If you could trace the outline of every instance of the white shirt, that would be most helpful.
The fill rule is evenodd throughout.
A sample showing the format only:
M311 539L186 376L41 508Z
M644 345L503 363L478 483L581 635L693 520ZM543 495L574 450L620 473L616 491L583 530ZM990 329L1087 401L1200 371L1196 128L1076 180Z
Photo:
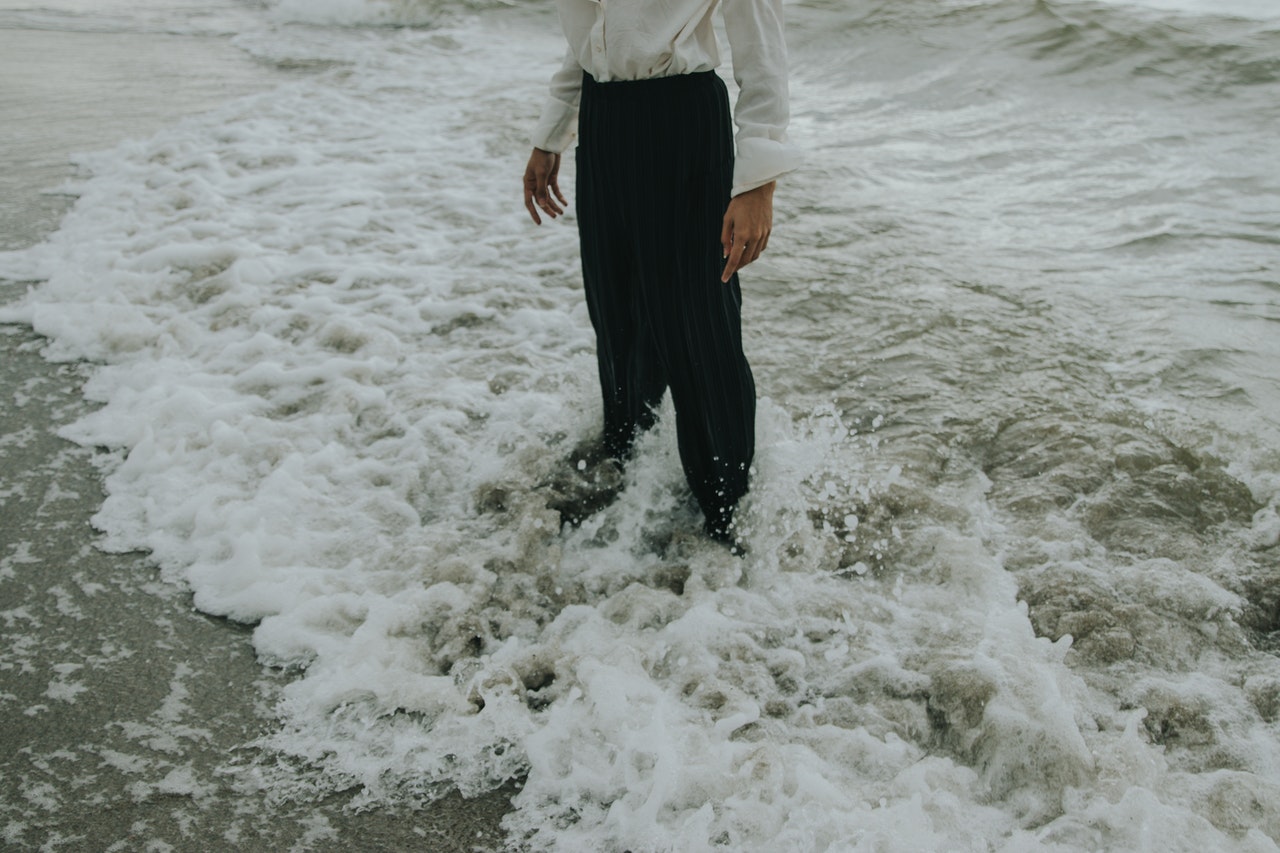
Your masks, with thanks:
M583 69L599 82L653 78L711 70L721 63L713 22L715 8L722 0L558 0L559 17L569 45L562 67L551 79L550 95L532 138L534 147L557 153L568 148L575 138ZM799 166L798 152L787 142L786 129L789 119L786 50L783 31L782 0L723 0L723 13L739 95L735 109L737 153L731 194L736 195L771 181Z

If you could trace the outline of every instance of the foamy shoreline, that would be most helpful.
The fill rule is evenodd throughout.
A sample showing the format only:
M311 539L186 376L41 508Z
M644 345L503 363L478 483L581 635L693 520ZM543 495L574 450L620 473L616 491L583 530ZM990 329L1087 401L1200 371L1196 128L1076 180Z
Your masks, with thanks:
M678 462L670 407L640 442L617 501L574 528L559 529L550 475L598 420L591 333L580 291L574 214L534 229L518 203L526 134L561 46L551 11L478 0L452 4L276 3L246 23L234 43L266 64L314 72L84 160L94 175L49 243L0 258L9 275L44 281L0 316L29 322L51 340L49 355L92 360L85 396L104 404L63 430L80 444L108 448L101 526L112 549L145 549L202 612L252 623L257 656L289 671L255 753L230 755L215 777L268 800L336 794L373 809L423 804L444 785L475 794L522 776L504 825L512 845L551 851L1116 850L1275 853L1280 831L1280 481L1275 228L1274 79L1280 34L1264 22L1113 0L791 4L794 137L812 156L780 189L771 250L743 276L745 341L761 395L753 486L739 516L749 554L739 561L700 537ZM199 798L211 782L198 768L116 762L140 791ZM153 723L184 719L191 676L175 669ZM64 669L44 689L76 699L79 669Z
M0 839L9 850L64 844L76 849L316 849L353 848L459 850L498 847L509 790L466 802L455 794L412 814L383 809L351 815L341 799L273 803L235 789L220 769L274 722L272 699L285 679L257 662L246 627L195 612L189 589L161 579L147 554L104 554L89 519L102 505L102 483L94 452L57 437L57 431L93 411L80 392L88 372L83 365L50 363L38 354L49 342L19 326L0 326L0 689ZM221 38L142 33L0 29L0 73L25 99L0 101L0 121L8 125L0 216L0 247L17 250L47 236L71 199L50 193L74 175L68 156L150 132L228 97L269 86L281 73L251 61ZM18 298L28 284L3 283L0 304ZM117 78L131 83L127 92L112 86Z

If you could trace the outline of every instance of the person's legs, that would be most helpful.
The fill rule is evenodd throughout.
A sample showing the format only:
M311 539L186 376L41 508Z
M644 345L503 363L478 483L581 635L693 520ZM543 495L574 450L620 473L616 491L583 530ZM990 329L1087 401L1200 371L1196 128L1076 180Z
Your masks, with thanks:
M701 127L682 147L682 186L671 190L678 204L669 199L657 199L653 221L665 214L672 227L652 230L645 256L670 259L664 270L650 280L650 321L658 331L659 347L666 355L682 463L688 482L707 519L707 531L718 538L729 539L733 511L748 488L749 469L755 452L755 383L742 348L741 311L742 299L737 275L722 283L721 228L733 178L733 141L728 95L720 78L700 75L688 98L676 100L684 112L672 119L677 128Z
M679 449L686 478L705 515L709 534L727 539L734 508L746 490L754 448L755 388L742 348L740 322L741 297L736 275L727 285L719 281L723 265L719 236L732 181L733 145L728 98L723 82L712 73L647 81L599 84L586 78L579 121L578 209L585 287L597 344L605 417L605 438L619 456L629 450L636 431L652 424L654 409L669 382L676 412Z
M706 517L708 533L729 540L734 508L747 490L749 471L754 452L755 383L742 348L740 317L741 295L736 275L727 285L720 280L723 264L720 233L732 181L733 147L728 97L723 83L715 74L691 75L684 86L662 98L665 120L652 122L669 130L659 174L649 178L652 191L639 195L633 230L643 281L644 312L666 366L676 414L680 455L687 480Z
M631 135L626 106L601 95L601 86L588 77L584 81L577 160L578 219L585 293L591 320L597 336L597 356L604 411L603 439L608 453L620 461L628 455L637 432L652 426L666 386L666 374L641 305L641 283L628 224L634 212L631 206L634 178L621 142Z

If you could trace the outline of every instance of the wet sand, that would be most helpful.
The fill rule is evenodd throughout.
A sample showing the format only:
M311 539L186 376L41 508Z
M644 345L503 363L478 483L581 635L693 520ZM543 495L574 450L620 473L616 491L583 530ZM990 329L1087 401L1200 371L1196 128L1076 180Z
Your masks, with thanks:
M145 554L107 554L97 549L90 519L101 503L101 452L59 439L57 431L92 409L79 393L88 366L50 363L40 357L43 340L24 327L0 326L0 707L0 843L7 849L124 850L490 850L501 846L500 822L512 790L466 801L455 794L415 812L350 811L348 794L319 801L275 803L227 769L252 763L252 740L275 725L271 705L288 676L263 667L254 658L249 628L197 613L185 588L164 580ZM0 250L30 245L54 227L73 199L52 191L74 175L70 155L145 135L181 116L276 83L284 72L253 62L221 38L146 34L0 29ZM0 281L0 302L16 298L25 284Z

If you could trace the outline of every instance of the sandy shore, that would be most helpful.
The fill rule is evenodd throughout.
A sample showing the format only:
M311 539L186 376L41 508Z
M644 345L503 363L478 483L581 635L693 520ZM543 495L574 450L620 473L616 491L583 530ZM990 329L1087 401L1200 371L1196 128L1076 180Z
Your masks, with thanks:
M255 662L248 628L195 612L185 589L163 581L145 554L108 555L96 549L90 518L103 500L96 453L58 438L57 431L92 408L79 394L88 366L48 363L38 355L43 341L28 329L0 326L0 703L5 721L0 733L0 841L6 849L111 850L490 850L500 845L510 790L469 802L454 795L417 812L350 812L343 794L320 801L275 803L241 783L225 768L251 761L250 741L273 725L272 700L287 677ZM186 114L277 82L283 72L252 62L223 39L134 33L96 33L0 28L0 250L27 246L55 227L71 199L49 191L73 175L69 154L143 135ZM0 302L16 298L24 283L0 282Z

